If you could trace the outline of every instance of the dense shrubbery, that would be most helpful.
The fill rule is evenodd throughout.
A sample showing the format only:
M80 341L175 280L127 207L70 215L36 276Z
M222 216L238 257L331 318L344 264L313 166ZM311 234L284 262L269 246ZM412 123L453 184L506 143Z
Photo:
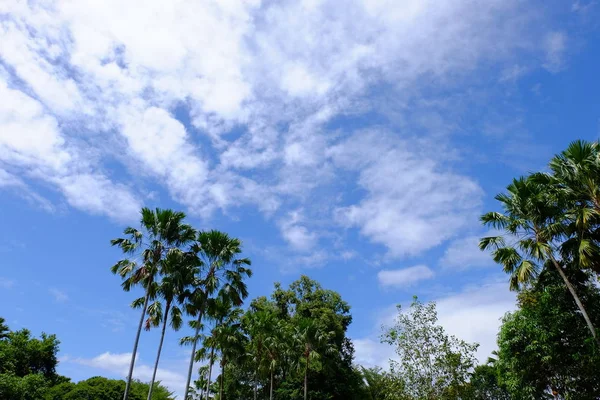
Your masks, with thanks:
M12 331L4 324L4 319L0 318L0 400L122 400L125 384L124 380L114 380L101 377L96 377L76 383L71 382L69 378L58 375L56 371L59 342L56 336L43 334L38 338L33 337L27 329ZM137 400L145 400L147 396L149 385L139 382L133 382L130 398ZM152 400L168 400L173 398L169 392L163 387L158 384L153 393Z

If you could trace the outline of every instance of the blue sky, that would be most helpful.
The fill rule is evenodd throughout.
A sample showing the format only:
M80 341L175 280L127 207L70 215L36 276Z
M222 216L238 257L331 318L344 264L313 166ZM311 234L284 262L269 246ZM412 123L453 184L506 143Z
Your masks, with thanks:
M441 323L452 333L481 344L479 357L484 360L493 348L500 317L514 306L514 295L507 291L506 278L475 245L484 233L477 216L496 207L493 198L514 176L543 168L548 159L574 139L596 139L599 135L600 4L594 1L447 0L398 0L208 1L199 2L11 1L0 3L0 313L12 327L57 333L62 342L60 372L79 380L97 374L119 377L125 372L137 315L127 307L134 295L123 293L108 269L120 256L108 243L130 224L135 224L140 206L183 209L197 228L218 228L241 238L256 275L249 281L251 297L269 294L275 280L287 284L303 273L340 292L352 306L354 319L349 333L355 342L357 362L384 365L393 351L378 344L379 327L393 316L395 303L405 303L415 294L426 300L437 300ZM188 351L176 344L182 333L169 332L159 377L174 390L180 391ZM143 335L137 376L147 380L157 341L156 331Z

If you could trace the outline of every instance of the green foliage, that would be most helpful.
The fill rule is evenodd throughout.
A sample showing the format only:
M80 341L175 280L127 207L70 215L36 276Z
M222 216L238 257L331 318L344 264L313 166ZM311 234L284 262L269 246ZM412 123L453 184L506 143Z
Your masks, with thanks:
M364 382L364 400L409 400L404 382L401 378L383 370L379 367L367 368L362 367L361 372Z
M555 269L570 292L594 339L600 348L600 339L585 307L585 303L581 301L574 286L570 282L564 269L568 266L572 269L600 271L600 177L600 148L598 144L576 141L571 144L568 149L553 158L550 164L551 173L538 173L516 179L507 187L507 191L496 196L503 212L488 212L480 218L485 225L501 231L501 236L481 238L480 245L481 250L491 250L494 260L503 266L504 271L510 275L510 289L515 290L527 289L536 282L540 273L549 268Z
M351 321L350 308L338 293L323 288L315 281L303 276L286 290L277 283L270 299L263 297L255 299L242 319L241 329L246 337L245 351L230 359L225 370L223 397L229 400L253 398L255 389L259 399L270 398L272 385L274 399L282 400L299 399L303 397L306 384L308 399L329 399L334 400L363 399L362 375L352 367L353 348L345 332Z
M415 298L408 311L404 313L398 305L398 315L393 326L386 328L382 337L382 341L394 346L399 357L399 361L391 361L392 373L400 381L405 382L405 393L412 399L460 399L463 392L466 388L470 373L476 362L474 355L478 345L465 342L453 336L447 335L442 326L437 325L437 314L435 303L422 304Z
M188 397L194 361L200 359L209 357L209 364L207 379L207 391L209 391L216 342L207 347L204 342L204 348L197 352L196 347L201 337L200 333L203 318L208 317L216 322L215 329L226 318L231 306L241 306L248 293L245 279L252 276L252 271L248 268L251 264L250 259L238 257L242 252L240 240L219 231L212 230L200 232L192 249L199 261L193 272L195 277L190 283L190 287L186 290L180 300L185 303L185 309L190 316L195 317L195 320L190 321L190 325L195 328L195 336L182 339L182 344L192 343L192 350L188 370L187 385L184 397Z
M564 399L590 400L600 397L600 383L597 373L600 367L600 356L583 320L579 315L577 306L556 275L549 273L542 275L537 286L519 294L520 309L504 318L498 340L499 347L497 366L502 381L514 398L525 399L538 399L548 395L553 390ZM588 281L577 283L577 289L580 294L596 324L600 323L600 292L596 286Z
M49 384L49 381L41 374L31 374L21 377L11 374L0 374L0 400L38 400L43 398Z
M491 359L487 364L477 366L471 376L469 384L464 397L465 400L513 400L507 388L503 383L503 379L497 365L496 360Z
M56 369L58 362L57 357L59 342L55 335L42 334L40 339L31 336L30 330L24 329L17 331L9 331L5 324L4 337L0 342L0 400L121 400L125 387L125 381L96 377L73 384L69 379L56 374ZM145 400L148 392L149 385L141 382L133 382L129 398L133 400ZM152 400L172 400L174 396L165 388L156 383Z
M49 388L44 396L39 399L50 400L121 400L125 389L125 381L110 379L102 377L94 377L77 383L65 383ZM145 400L148 393L149 385L141 382L133 381L128 398L134 400ZM152 395L152 400L173 400L173 395L165 388L156 383Z
M5 320L4 318L0 317L0 340L5 339L7 338L8 334L10 331L8 326L6 325Z
M40 339L32 337L30 331L26 329L6 333L4 339L0 341L0 373L22 378L28 375L39 374L49 381L54 381L56 377L57 354L59 343L55 335L42 334Z

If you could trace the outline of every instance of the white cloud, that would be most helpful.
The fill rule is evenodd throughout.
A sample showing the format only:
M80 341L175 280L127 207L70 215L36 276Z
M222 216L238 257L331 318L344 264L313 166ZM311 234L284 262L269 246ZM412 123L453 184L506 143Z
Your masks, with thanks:
M56 119L46 114L42 104L18 90L11 89L0 79L0 96L3 100L0 106L0 148L3 161L11 164L42 168L60 172L65 170L66 164L71 160L71 156L64 148L65 140L59 131Z
M390 257L398 257L414 255L436 246L450 238L474 220L483 192L476 183L467 177L452 173L425 153L421 154L409 151L405 143L391 138L386 134L378 134L374 132L364 132L354 136L331 149L331 155L335 163L341 167L359 171L358 184L368 192L367 196L357 204L337 209L339 221L348 226L359 226L362 234L376 242L387 246Z
M443 257L439 260L439 264L443 267L459 270L463 270L474 267L486 267L494 264L489 252L481 251L479 248L479 240L484 236L475 236L475 235L458 239L451 242L446 249Z
M514 292L510 292L506 282L495 282L475 287L466 287L460 292L448 295L435 299L438 316L438 323L443 326L447 333L465 341L480 344L476 355L479 363L485 363L497 346L496 342L497 334L501 325L501 318L508 312L516 310L516 296ZM352 339L356 349L356 361L367 366L379 366L385 368L389 366L388 360L395 357L395 348L378 342L381 331L381 325L388 326L392 324L397 314L397 309L394 305L385 309L374 328L372 335L360 338Z
M15 286L15 281L7 278L1 277L0 278L0 287L4 288L5 289L10 289Z
M561 71L564 67L565 60L564 59L567 48L567 35L563 32L551 32L546 37L544 41L544 49L546 53L546 60L543 66L549 71L555 73Z
M68 301L69 297L65 292L55 288L51 288L50 287L49 292L54 298L56 302L63 303Z
M104 214L117 220L122 221L130 221L136 219L141 207L141 202L131 192L129 188L121 184L115 184L106 177L102 175L90 174L82 174L58 178L55 179L69 203L73 206L94 214Z
M485 284L480 287L471 288L459 293L438 299L437 304L439 323L445 328L448 333L466 341L480 343L477 355L480 362L484 363L491 354L497 347L496 338L501 323L501 319L505 313L516 309L516 294L509 291L507 282L500 282L491 284Z
M116 219L125 220L130 219L132 210L138 211L141 203L133 197L129 189L123 185L115 184L105 176L99 173L89 172L89 168L77 149L70 145L60 131L57 120L46 112L42 104L18 90L11 89L0 79L0 98L5 99L0 105L0 161L21 169L25 175L56 184L63 193L69 203L78 208L97 214L104 214ZM29 193L29 197L48 209L52 209L51 205L44 199L29 190L22 178L3 172L1 181L12 186L17 186Z
M378 272L377 277L380 285L384 287L409 287L420 281L433 278L435 274L430 268L424 265L418 265L412 267L394 270L383 270Z
M516 81L523 76L529 72L529 70L527 67L517 64L506 68L502 72L500 78L500 82L512 82Z
M301 210L296 210L288 213L287 216L279 221L279 226L282 235L292 248L298 251L305 252L311 250L316 244L318 237L314 232L310 232L306 227L302 225L303 218Z
M131 353L113 353L107 352L90 359L68 357L62 362L69 362L103 370L108 371L124 379L127 375L129 366L131 359ZM157 371L156 380L159 381L169 389L178 393L184 389L186 381L185 375L171 370L159 367ZM134 378L148 383L152 377L153 367L139 362L139 357L137 357L134 372Z
M352 339L355 350L355 363L368 368L377 366L388 369L390 360L398 358L393 347L387 344L382 343L377 339L371 338Z
M23 181L14 175L4 170L0 169L0 187L4 186L8 187L10 186L14 186L19 187L23 185Z
M332 163L326 152L342 133L330 132L328 125L336 116L368 112L378 103L376 87L388 87L400 105L420 96L433 79L440 90L468 79L480 64L491 61L503 68L525 49L534 60L545 51L548 66L559 65L566 42L540 25L526 23L540 15L519 0L491 0L482 4L473 0L348 1L217 1L190 2L132 1L59 1L51 2L3 2L0 51L6 68L0 68L2 103L0 107L0 161L27 184L37 179L54 185L72 207L124 221L140 205L146 185L161 184L173 199L201 217L249 204L270 216L283 206L282 214L299 207L336 207L328 199L311 197L319 188L346 175L337 162ZM388 247L390 257L416 254L453 237L479 198L477 185L464 176L445 171L448 167L406 145L396 144L380 160L366 147L355 150L355 157L370 157L368 162L348 169L360 176L359 187L367 196L337 211L347 226L359 227L364 235ZM311 234L299 226L281 232L301 247L311 242ZM405 206L416 197L428 199L412 213ZM116 175L106 169L122 163L129 174ZM424 190L439 186L440 190L423 198ZM351 182L340 191L353 193L356 188ZM548 37L546 49L537 48L543 37ZM413 111L400 107L395 112L404 115ZM444 120L438 117L433 125L443 128ZM382 177L378 170L401 175Z

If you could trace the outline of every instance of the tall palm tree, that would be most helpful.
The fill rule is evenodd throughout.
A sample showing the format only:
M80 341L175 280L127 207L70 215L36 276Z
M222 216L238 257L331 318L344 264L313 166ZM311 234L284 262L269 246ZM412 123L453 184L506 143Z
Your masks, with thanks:
M208 359L208 375L206 389L206 396L208 399L209 396L212 371L216 358L216 352L219 348L219 334L223 327L232 324L234 319L238 316L232 312L232 305L228 297L217 299L211 302L208 311L210 318L215 321L211 334L205 338L203 342L202 357Z
M170 325L175 331L179 330L182 324L182 313L177 303L184 300L187 286L193 282L193 275L196 264L195 259L195 254L190 252L173 252L168 253L164 264L164 268L161 272L162 278L158 286L158 294L165 302L165 308L164 315L159 316L158 321L162 321L162 328L160 340L153 372L149 388L147 399L151 400L158 367L165 335L167 325L170 316Z
M514 180L507 188L507 193L497 195L496 199L502 204L503 212L489 212L481 217L482 222L487 226L504 231L504 235L482 238L479 245L482 250L491 249L494 260L503 266L505 272L511 275L510 280L510 290L519 290L521 286L530 284L536 281L540 271L547 265L551 265L558 272L575 301L584 318L593 337L597 341L596 332L588 315L574 287L569 280L557 256L560 252L560 244L565 235L565 230L563 209L548 192L547 187L539 183L534 179L520 178Z
M553 158L549 165L552 172L534 174L533 179L542 184L548 185L556 196L558 200L563 202L568 224L566 224L567 232L569 237L561 246L563 257L572 259L578 267L593 270L596 274L600 274L600 144L596 142L587 142L579 140L571 143L567 149Z
M267 357L269 376L269 399L273 400L274 384L274 376L279 363L286 351L289 351L290 344L288 339L292 338L292 334L289 334L290 327L287 321L283 321L281 320L277 322L272 314L267 314L263 321L265 330L264 345Z
M311 360L318 360L326 353L334 352L334 347L330 344L330 340L334 332L328 332L314 320L306 318L300 320L294 331L294 340L301 346L302 352L302 357L305 364L304 371L304 400L308 400L308 375Z
M140 335L149 303L156 295L156 288L154 284L168 253L175 251L181 246L185 245L195 238L195 231L191 226L184 223L185 213L164 209L156 209L142 208L141 212L140 229L128 227L124 230L125 237L111 240L111 245L119 247L128 257L117 262L111 269L114 274L118 274L123 279L122 286L123 290L128 291L139 284L144 290L144 298L140 320L136 334L123 399L127 399L131 384Z
M221 373L219 381L219 400L224 400L224 394L223 389L225 373L227 364L233 361L239 364L245 356L246 342L247 339L243 333L241 327L240 318L242 314L242 310L238 308L229 311L227 318L216 328L216 346L219 350L221 359L220 361Z
M195 400L200 400L204 399L204 389L206 385L206 380L208 372L208 367L205 365L198 369L198 373L199 377L198 379L194 381L194 387L192 388L195 393L195 397L192 398Z
M258 394L259 371L264 359L266 351L266 341L268 340L269 334L273 330L276 321L273 314L263 310L249 311L244 318L245 328L248 333L250 340L250 350L253 364L254 364L254 386L253 390L254 396L254 400L257 400Z
M199 329L202 319L206 314L210 299L217 297L224 301L230 302L235 306L241 305L248 294L244 279L252 276L252 271L247 267L252 263L246 258L238 258L242 251L240 240L219 231L212 230L200 232L193 248L199 258L201 266L196 272L196 278L192 289L189 294L186 309L198 322L194 337L188 370L185 399L190 385L194 362L196 357L196 347L200 334Z

